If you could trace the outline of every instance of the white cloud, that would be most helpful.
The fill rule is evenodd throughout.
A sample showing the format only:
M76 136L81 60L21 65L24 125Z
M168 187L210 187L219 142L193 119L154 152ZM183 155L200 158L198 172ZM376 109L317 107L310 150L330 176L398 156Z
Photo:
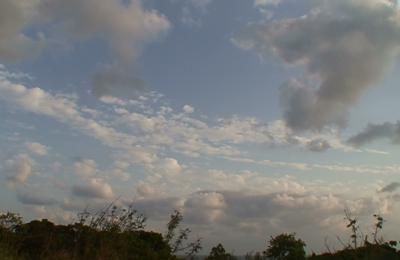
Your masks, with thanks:
M224 200L224 196L222 194L215 192L199 192L193 194L187 199L185 203L185 207L196 207L213 209L217 209L224 208L226 205Z
M143 182L141 182L137 188L137 192L142 196L146 198L150 198L155 196L156 194L156 192L154 188L148 184Z
M103 180L95 178L90 178L85 184L79 185L73 185L72 188L72 192L75 196L89 198L96 198L111 199L115 197L115 195L111 187L107 182L106 184Z
M98 172L99 174L99 170L97 169L97 165L95 161L94 160L86 159L81 160L83 161L74 162L74 166L73 167L76 174L81 176L86 177L97 175Z
M187 113L193 113L194 112L194 108L192 106L186 105L183 107L184 112Z
M125 168L129 167L130 164L126 162L117 160L117 161L114 162L114 164L117 168L122 169L127 169Z
M171 26L167 18L155 10L145 10L142 6L142 0L134 0L127 4L123 4L117 0L111 0L99 5L93 0L50 1L30 0L5 0L0 3L0 22L4 25L0 33L0 58L10 61L15 61L39 54L46 45L61 41L56 39L46 40L42 32L35 30L36 22L41 20L45 23L51 21L60 23L54 27L54 37L58 37L61 31L65 32L71 36L86 39L94 37L104 37L108 42L114 59L120 63L126 64L139 55L144 45L157 39L168 30ZM22 29L28 27L36 32L36 36L31 38L22 33Z
M37 155L47 155L49 149L50 148L46 146L36 142L26 142L25 141L24 146L32 152Z
M25 154L18 154L14 159L9 161L9 165L11 166L10 173L11 171L12 175L6 178L9 180L16 183L25 183L31 174L32 168L35 164L35 161Z
M60 2L48 1L42 1L38 7L39 13L43 18L48 19L61 20L60 24L57 30L63 30L76 37L84 38L103 37L108 41L113 56L116 61L120 63L125 64L138 56L142 49L144 44L155 40L170 28L170 24L166 17L155 10L146 10L143 8L140 0L133 0L128 4L123 4L116 0L107 1L100 5L94 0L73 0Z
M148 170L149 173L156 174L160 174L164 176L171 176L178 175L182 172L182 167L176 159L172 158L165 158L161 159L158 159L153 162L149 164L143 166Z
M259 5L275 5L275 6L281 3L283 1L281 0L255 0L254 3L256 6Z
M375 165L365 165L357 166L335 165L326 165L316 164L312 167L318 168L325 169L338 172L345 172L362 173L366 173L381 174L385 175L392 174L396 174L400 173L400 166L396 165L385 166Z
M79 114L75 100L60 96L54 96L37 87L29 89L20 84L14 84L6 80L0 81L0 98L4 100L11 105L20 109L27 110L34 113L52 116L64 122L75 118L79 116Z

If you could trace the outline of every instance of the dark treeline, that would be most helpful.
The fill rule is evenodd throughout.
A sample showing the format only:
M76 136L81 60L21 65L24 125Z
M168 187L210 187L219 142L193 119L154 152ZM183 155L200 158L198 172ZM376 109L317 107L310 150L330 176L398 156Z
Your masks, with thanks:
M0 216L0 259L7 260L120 260L128 259L137 260L160 260L195 259L218 260L234 260L239 258L226 251L221 243L212 248L208 256L200 258L195 255L202 250L201 237L189 243L188 237L191 231L187 228L181 228L182 214L178 211L174 211L171 215L171 219L166 225L166 230L164 234L144 230L147 217L135 211L132 207L124 208L112 205L94 215L86 210L79 214L75 222L68 225L57 225L46 219L32 221L24 224L20 215L9 212ZM339 242L343 245L343 249L332 251L327 244L325 252L318 255L314 253L307 256L304 249L306 245L302 240L295 237L295 233L278 235L270 238L267 248L260 252L252 252L240 258L248 260L303 260L307 259L316 260L393 260L400 259L400 252L396 249L397 241L385 241L379 234L385 220L378 214L372 216L377 220L369 240L358 231L357 218L353 217L349 211L345 208L345 216L346 226L352 231L348 243L344 243L338 238Z

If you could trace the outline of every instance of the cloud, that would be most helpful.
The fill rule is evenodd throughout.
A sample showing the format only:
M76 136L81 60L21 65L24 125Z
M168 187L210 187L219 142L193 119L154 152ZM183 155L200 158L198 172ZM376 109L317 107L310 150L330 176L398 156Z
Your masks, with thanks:
M223 208L226 206L223 195L214 191L212 192L200 192L192 194L191 197L188 198L185 203L185 207L205 208L216 209Z
M396 190L400 187L400 183L398 182L391 182L391 183L382 188L379 192L392 192Z
M5 80L0 81L0 98L4 100L12 106L38 114L42 114L54 117L64 122L75 118L80 115L77 110L77 106L73 97L68 97L60 95L52 95L45 91L37 87L29 89L20 84L15 84Z
M144 45L155 40L170 28L170 24L166 17L155 10L145 10L142 6L142 0L134 0L124 4L117 0L106 1L99 6L95 0L81 0L59 1L43 0L38 7L40 16L45 19L52 19L57 21L61 21L56 30L62 30L76 37L81 38L104 37L108 42L114 59L120 64L127 64L139 55Z
M132 202L134 208L140 212L145 214L155 220L160 219L167 219L174 210L182 208L184 201L182 198L172 197L167 198L142 199L136 200L133 203L132 200L122 200L123 205L132 205Z
M182 16L181 20L183 24L189 27L195 26L196 27L200 27L201 25L202 24L200 19L195 19L193 16L192 12L189 7L185 6L183 7L182 8Z
M226 159L232 161L242 162L249 163L253 163L265 166L272 167L279 167L277 166L283 167L287 167L304 171L305 170L310 170L309 165L306 163L289 162L279 161L264 160L258 161L254 160L250 158L240 157L223 157Z
M305 74L300 78L291 80L283 84L281 88L281 103L283 107L283 117L290 128L301 131L310 129L319 130L330 124L345 128L347 121L347 114L349 107L355 103L366 89L378 82L397 56L399 51L398 44L400 37L399 8L393 8L393 4L387 1L359 1L339 0L334 2L322 1L315 1L316 8L308 14L301 17L284 19L267 23L252 23L242 30L236 31L231 38L235 44L244 49L253 51L266 59L273 55L288 65L302 65Z
M392 143L400 143L400 120L395 124L388 122L381 124L374 124L370 123L359 133L351 137L347 141L348 143L356 147L359 147L370 143L375 140L384 138L388 138L392 140Z
M369 165L351 166L346 166L341 164L333 165L326 165L314 164L313 167L316 168L325 169L337 172L345 172L362 173L366 173L381 174L385 175L392 174L396 174L400 173L400 168L398 165L386 166Z
M18 193L17 196L17 200L25 204L32 205L54 205L58 203L57 199L44 197L40 195L31 193Z
M254 3L254 5L258 6L259 5L275 5L275 6L281 3L283 1L281 0L255 0Z
M101 70L91 75L89 83L91 87L91 93L95 96L99 98L106 96L111 96L115 95L115 91L121 90L136 91L142 91L146 85L146 83L144 80L134 77L130 75L124 70L118 67L112 66L104 66Z
M49 149L50 148L46 146L36 142L25 142L24 144L25 148L29 149L32 152L37 155L47 155Z
M46 40L44 34L38 31L35 37L30 37L20 32L32 18L37 4L40 0L5 0L0 2L0 24L2 25L0 31L0 59L11 62L15 62L19 60L34 56L39 54L46 44Z
M213 1L211 0L190 0L191 3L198 7L204 8Z
M184 112L187 113L193 113L194 112L194 108L192 106L186 105L183 107Z
M324 152L331 147L328 141L321 139L315 139L313 140L308 142L307 145L307 149L314 152Z
M105 1L102 5L97 5L95 0L79 0L63 1L41 0L5 0L0 3L0 22L3 26L0 30L0 59L13 62L40 54L47 45L56 43L61 41L57 37L71 36L75 38L84 39L99 37L105 38L110 47L113 58L120 65L126 65L139 55L144 45L157 39L168 31L171 26L167 18L155 10L147 10L143 8L141 0L133 0L125 4L118 0ZM48 40L43 33L37 30L38 25L46 24L51 21L55 23L52 38ZM32 37L25 35L21 31L26 28L31 29L36 35Z
M117 161L114 162L114 164L117 168L122 169L127 169L125 168L129 167L130 164L126 162L117 160Z
M12 175L6 178L6 179L16 183L22 183L26 182L29 177L31 173L32 167L35 163L35 161L28 156L24 154L18 154L15 159L10 161L11 167L10 171Z
M101 179L91 178L85 184L81 185L73 185L72 188L72 192L75 196L89 198L97 198L110 199L115 197L115 195L110 185L102 180Z
M137 192L142 196L147 198L155 196L157 192L155 190L153 187L146 183L144 183L142 182L137 188Z
M95 161L94 160L86 159L82 159L82 161L76 161L73 166L74 170L74 172L78 175L85 177L96 175L100 171L97 169L97 165Z

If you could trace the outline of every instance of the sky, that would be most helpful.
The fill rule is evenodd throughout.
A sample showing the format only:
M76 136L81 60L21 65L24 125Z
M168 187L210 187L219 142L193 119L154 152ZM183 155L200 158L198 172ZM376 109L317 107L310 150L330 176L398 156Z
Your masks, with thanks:
M46 218L61 224L71 223L79 212L86 208L95 212L118 198L117 205L132 205L149 217L147 229L164 233L172 210L179 210L184 216L183 226L192 229L191 239L203 238L204 254L221 242L227 251L239 254L266 249L270 236L294 232L307 244L307 252L324 252L324 239L332 248L341 249L337 236L346 242L351 234L343 220L345 206L358 219L362 233L371 237L375 212L386 220L381 234L388 239L399 239L400 168L398 159L400 154L400 101L399 76L400 8L396 1L377 0L104 0L2 0L0 4L0 170L1 175L0 212L19 212L26 220Z

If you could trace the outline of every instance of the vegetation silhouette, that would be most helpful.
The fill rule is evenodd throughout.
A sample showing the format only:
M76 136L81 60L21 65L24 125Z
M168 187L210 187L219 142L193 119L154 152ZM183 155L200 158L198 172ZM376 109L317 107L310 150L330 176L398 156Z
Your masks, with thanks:
M186 254L184 258L188 259L201 250L201 237L183 246L184 241L188 240L190 229L180 229L180 223L183 218L180 212L176 211L171 215L171 219L167 226L167 232L165 236L159 233L144 230L147 218L144 214L140 214L130 206L128 208L118 207L113 202L110 206L94 214L90 213L87 209L80 213L76 222L68 225L57 225L45 219L32 221L24 224L20 215L9 212L0 216L0 259L17 260L111 260L158 260L162 259L169 260L181 259L175 255L183 250ZM179 235L175 235L177 229Z
M166 224L167 231L163 234L145 230L147 216L139 213L132 206L124 207L115 206L115 200L110 206L93 214L86 209L78 214L75 223L67 225L57 225L46 219L32 221L24 224L21 215L9 212L0 216L0 259L5 260L128 260L176 260L180 259L231 260L240 259L232 253L227 253L224 247L221 243L212 248L208 256L200 259L197 255L202 249L202 238L198 238L192 242L187 241L191 231L187 228L180 228L183 217L179 211L174 211L171 215L170 221ZM295 233L288 234L284 233L270 238L267 247L264 251L255 253L251 252L242 257L247 260L300 260L304 259L317 260L400 260L400 251L396 250L397 240L386 241L379 233L383 228L384 220L380 214L373 214L376 222L370 234L372 238L371 243L359 230L357 218L345 207L344 211L345 215L344 220L347 228L351 229L351 234L346 244L337 237L344 249L338 250L331 250L325 240L326 251L318 255L314 253L307 256L304 249L306 245L302 240L295 237Z

